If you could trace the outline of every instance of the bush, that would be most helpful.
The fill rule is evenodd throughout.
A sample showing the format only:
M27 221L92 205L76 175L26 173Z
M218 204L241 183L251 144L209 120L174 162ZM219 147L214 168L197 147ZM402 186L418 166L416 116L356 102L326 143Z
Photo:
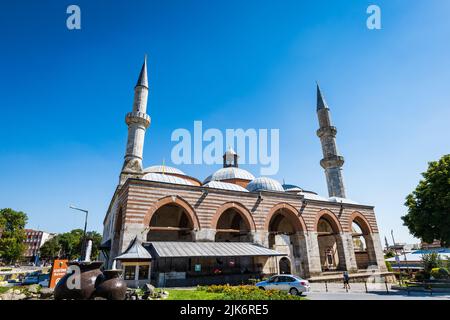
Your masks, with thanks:
M417 282L422 282L428 280L430 276L429 274L422 270L423 271L417 271L419 272L415 273L414 277Z
M212 286L202 287L200 286L196 289L205 291L209 293L218 293L222 294L220 300L301 300L301 297L291 295L283 291L275 290L262 290L258 287L245 285L238 286L222 285L210 285Z
M449 275L449 271L445 268L433 268L431 271L431 276L435 279L448 279Z
M438 268L442 267L442 260L441 260L439 255L435 252L433 252L429 254L424 254L422 257L422 261L424 269L425 272L430 273L433 268Z

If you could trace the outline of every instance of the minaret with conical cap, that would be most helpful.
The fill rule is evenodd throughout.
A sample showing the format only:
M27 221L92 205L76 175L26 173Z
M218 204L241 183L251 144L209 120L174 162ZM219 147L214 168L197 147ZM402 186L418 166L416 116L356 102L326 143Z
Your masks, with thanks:
M150 118L147 114L148 85L147 70L147 57L145 56L138 80L134 90L134 99L132 112L129 112L126 116L125 120L128 127L128 135L125 158L121 174L120 181L121 185L129 177L139 177L143 170L142 165L144 139L146 130L150 124Z
M344 163L344 158L340 156L336 145L336 137L337 131L336 127L332 126L330 112L329 108L325 100L318 84L317 85L317 113L320 127L317 131L317 134L321 142L323 154L323 158L320 162L321 166L325 169L325 173L327 182L329 197L335 197L346 198L346 196L342 172L342 167Z

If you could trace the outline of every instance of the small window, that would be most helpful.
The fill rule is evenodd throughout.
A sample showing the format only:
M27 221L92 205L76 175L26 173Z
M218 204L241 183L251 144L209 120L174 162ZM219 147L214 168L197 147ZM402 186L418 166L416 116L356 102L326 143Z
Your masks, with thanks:
M135 266L125 266L125 270L124 277L125 280L135 280Z
M140 265L139 268L139 272L138 279L141 280L147 280L149 275L149 265Z

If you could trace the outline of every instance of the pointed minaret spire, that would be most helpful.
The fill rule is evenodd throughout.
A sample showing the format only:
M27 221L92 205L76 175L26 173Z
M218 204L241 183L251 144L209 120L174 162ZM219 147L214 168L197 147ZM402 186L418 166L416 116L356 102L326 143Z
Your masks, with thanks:
M344 158L340 156L336 145L336 139L337 129L331 123L331 118L330 111L323 97L323 95L318 84L317 85L317 113L320 127L317 131L317 134L321 141L323 154L323 158L320 162L321 166L325 169L325 173L327 182L329 197L335 197L346 198L346 196L342 172L342 167L344 163Z
M321 91L320 87L318 82L316 82L317 88L317 110L324 109L324 108L328 109L328 106Z
M148 84L147 69L147 55L144 56L144 61L140 72L138 80L136 84L136 88L138 86L142 86L148 88Z
M146 113L147 109L148 89L147 66L147 56L145 56L143 65L142 66L137 83L134 89L134 98L132 111L127 114L125 119L128 126L128 137L125 158L120 178L120 184L122 184L130 177L139 177L143 172L142 164L144 141L146 130L150 124L150 116Z

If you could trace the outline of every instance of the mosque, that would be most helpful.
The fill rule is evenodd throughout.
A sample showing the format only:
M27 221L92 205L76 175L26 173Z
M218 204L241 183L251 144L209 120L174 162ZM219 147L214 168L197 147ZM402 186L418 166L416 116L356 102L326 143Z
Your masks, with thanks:
M176 168L163 165L156 165L144 168L142 164L145 133L150 124L150 117L147 113L147 101L149 88L147 74L147 63L145 58L134 92L133 110L124 117L129 130L124 162L118 185L112 198L104 220L104 227L101 251L106 267L124 269L124 278L131 287L150 282L158 286L186 286L225 283L241 283L248 280L278 273L294 274L306 278L318 277L347 270L351 275L361 273L369 267L381 273L386 271L375 214L373 206L361 204L347 199L342 174L344 159L338 152L336 145L336 130L331 121L330 110L318 85L317 88L317 111L319 126L317 133L322 146L323 158L320 163L324 169L328 188L328 198L295 185L283 184L269 177L256 177L251 173L239 167L239 155L230 148L223 154L223 168L214 172L202 181Z

